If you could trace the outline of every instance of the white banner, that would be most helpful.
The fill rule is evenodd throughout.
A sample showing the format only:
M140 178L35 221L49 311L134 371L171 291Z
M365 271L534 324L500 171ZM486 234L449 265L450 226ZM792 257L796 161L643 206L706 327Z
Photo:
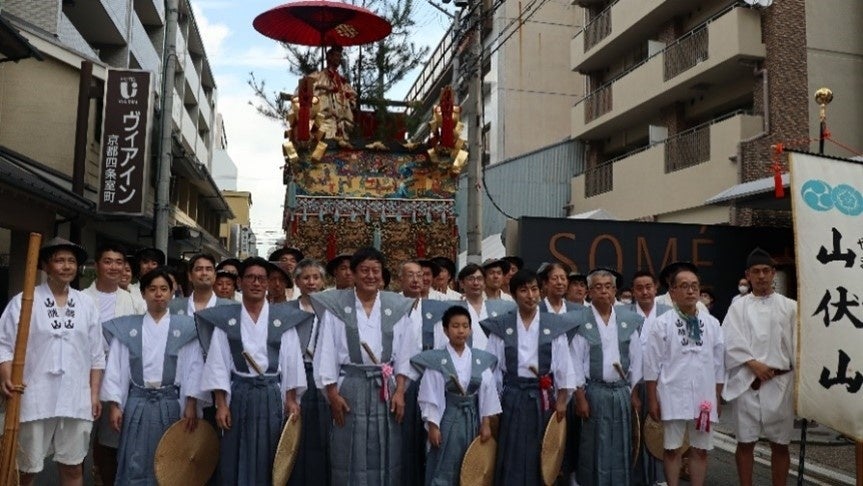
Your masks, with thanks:
M820 422L859 441L863 440L863 300L863 190L863 163L790 152L792 203L796 244L799 307L797 377L797 415Z

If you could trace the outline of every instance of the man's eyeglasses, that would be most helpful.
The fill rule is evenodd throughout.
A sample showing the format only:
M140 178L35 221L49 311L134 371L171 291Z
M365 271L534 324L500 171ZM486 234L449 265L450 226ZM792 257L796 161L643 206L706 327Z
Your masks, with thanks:
M250 274L248 275L244 275L242 278L246 281L252 283L256 282L259 283L267 283L269 278L265 275L256 275Z

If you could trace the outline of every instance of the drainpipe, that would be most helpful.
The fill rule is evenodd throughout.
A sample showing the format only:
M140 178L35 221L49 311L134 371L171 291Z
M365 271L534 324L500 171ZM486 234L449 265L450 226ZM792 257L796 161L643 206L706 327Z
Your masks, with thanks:
M174 79L177 59L176 50L176 37L178 33L178 20L179 0L166 0L166 37L162 78L163 82L160 139L160 154L158 166L157 187L154 216L155 231L154 246L168 254L168 237L170 209L170 188L172 157L172 120L174 89Z

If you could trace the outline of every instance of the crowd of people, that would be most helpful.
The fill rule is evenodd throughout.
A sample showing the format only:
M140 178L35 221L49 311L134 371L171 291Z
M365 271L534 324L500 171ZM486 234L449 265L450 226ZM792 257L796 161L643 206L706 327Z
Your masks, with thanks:
M162 251L144 248L131 258L118 245L103 245L94 253L96 280L82 292L71 287L88 255L82 246L57 237L44 245L38 257L45 279L35 290L23 386L11 382L11 369L22 296L13 297L0 318L0 391L7 396L23 392L18 458L21 485L33 485L51 453L64 485L83 484L85 457L91 453L102 484L156 484L153 461L157 443L167 428L182 419L190 433L205 419L221 431L218 466L210 483L232 485L271 484L276 447L286 422L301 418L301 439L289 484L362 485L458 485L462 459L471 442L495 440L494 485L541 485L541 444L548 423L566 420L567 442L557 484L604 485L679 483L684 440L692 446L687 458L691 484L703 484L721 402L729 400L737 440L736 463L741 484L752 484L754 444L761 436L771 441L773 484L785 484L790 464L788 448L794 417L792 408L795 302L772 291L776 265L768 253L756 248L742 264L750 289L732 304L722 324L708 312L697 267L684 261L670 264L657 276L641 270L628 281L611 268L596 268L583 276L556 262L528 270L517 256L457 267L446 257L404 261L391 283L385 255L370 247L323 262L305 258L300 249L281 248L268 257L218 261L205 253L190 258L185 277L172 272ZM633 455L631 428L638 416L659 422L664 432L661 463L644 453ZM177 291L186 277L190 292Z

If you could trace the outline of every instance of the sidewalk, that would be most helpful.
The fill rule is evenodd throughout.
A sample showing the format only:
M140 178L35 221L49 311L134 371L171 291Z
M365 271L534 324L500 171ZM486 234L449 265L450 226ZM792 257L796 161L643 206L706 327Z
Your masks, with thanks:
M855 454L855 444L835 431L821 424L810 424L807 430L804 478L808 484L838 485L839 484L856 485ZM733 453L736 447L736 443L730 423L730 405L723 405L720 420L715 427L714 445L721 450ZM796 479L799 461L800 439L799 423L795 423L795 435L790 446L792 476ZM756 445L755 457L756 461L767 466L770 464L770 446L765 440Z

